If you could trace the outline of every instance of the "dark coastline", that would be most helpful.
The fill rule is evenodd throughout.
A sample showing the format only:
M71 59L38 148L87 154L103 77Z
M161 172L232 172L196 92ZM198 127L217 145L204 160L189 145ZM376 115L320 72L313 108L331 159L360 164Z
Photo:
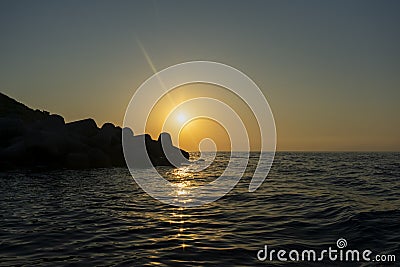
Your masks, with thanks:
M123 129L110 123L106 123L99 128L92 118L66 123L62 116L44 111L34 110L1 93L0 94L0 170L25 169L75 169L121 167L126 166L122 145L122 134L128 136L133 140L145 142L150 161L155 166L170 166L171 164L166 157L161 144L161 136L171 139L168 133L163 133L157 140L153 140L148 134L135 136L132 130L128 128ZM189 155L186 151L179 150L187 160ZM180 150L168 142L172 149Z

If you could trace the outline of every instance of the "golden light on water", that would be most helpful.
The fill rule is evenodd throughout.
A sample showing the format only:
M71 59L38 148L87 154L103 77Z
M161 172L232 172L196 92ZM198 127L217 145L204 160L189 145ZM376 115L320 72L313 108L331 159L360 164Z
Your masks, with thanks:
M188 191L183 189L178 190L176 191L178 196L187 195L188 193Z
M175 196L179 198L179 201L184 202L190 201L190 198L186 196L189 194L191 185L191 181L187 179L192 177L192 173L189 172L185 167L181 167L181 168L174 169L172 172L173 175L177 181L177 182L173 183L173 184L176 188L175 192Z
M193 222L193 217L189 214L185 214L185 210L182 206L174 210L176 211L171 214L170 225L177 225L177 232L175 237L179 242L180 246L183 250L189 246L187 243L196 239L196 235L191 233L184 233L188 229L184 226L186 222ZM174 184L176 187L176 192L175 190L176 197L180 199L180 201L189 201L185 197L190 191L191 183L189 179L193 176L189 169L186 167L181 167L171 171L171 175L176 182Z

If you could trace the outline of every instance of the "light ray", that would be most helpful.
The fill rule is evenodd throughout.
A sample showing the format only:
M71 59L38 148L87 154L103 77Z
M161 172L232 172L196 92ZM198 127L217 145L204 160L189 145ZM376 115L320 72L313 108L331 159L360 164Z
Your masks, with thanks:
M161 79L158 74L158 72L154 64L141 41L137 38L136 37L136 41L142 52L146 60L152 71L156 77L162 89L167 92L168 91L165 85ZM172 106L176 106L177 104L171 96L167 93L162 97L166 96L166 98Z

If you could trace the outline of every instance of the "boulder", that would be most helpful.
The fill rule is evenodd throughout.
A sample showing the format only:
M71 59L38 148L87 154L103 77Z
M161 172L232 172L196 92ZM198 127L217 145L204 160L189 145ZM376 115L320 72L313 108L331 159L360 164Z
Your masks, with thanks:
M157 140L158 143L167 147L171 147L173 146L172 143L172 139L169 133L166 133L164 132L160 134Z
M114 125L111 123L104 123L101 128L101 130L107 132L105 131L109 131L111 132L116 128L115 125Z
M111 167L111 161L108 155L99 149L97 148L91 148L88 152L90 162L90 166L93 168L104 168Z
M153 140L149 134L135 136L131 128L122 129L110 123L104 123L100 129L92 118L71 122L66 124L62 116L44 111L34 110L0 93L0 169L15 168L84 168L126 166L125 158L122 145L122 137L126 146L127 158L130 167L149 167L153 165L171 165L166 156L165 151L179 162L182 162L189 157L188 153L173 146L171 136L167 133L161 133L157 140Z
M75 169L82 169L89 168L91 167L90 160L88 155L84 153L69 153L66 157L64 164L64 165L66 168Z
M24 124L20 119L16 118L9 118L5 117L7 118L0 118L0 147L10 144L8 142L8 140L22 135L26 132L26 128Z
M134 134L131 128L127 127L125 127L122 129L122 133L124 137L133 137L134 135Z
M109 151L113 145L117 144L121 144L121 128L119 127L115 127L113 124L109 123L105 123L97 133L96 135L92 137L90 142L93 146L102 148L102 150L107 151Z
M11 145L0 150L0 159L4 161L11 161L13 162L24 161L27 156L27 149L24 141L21 137L21 139L17 139L15 143L11 144Z
M59 131L60 131L64 130L65 124L64 118L62 116L55 114L50 114L52 115L48 115L45 119L36 121L32 124L32 127L40 130Z
M82 120L76 121L68 123L66 125L67 130L76 134L87 137L91 137L95 135L98 131L99 130L96 123L93 119L84 119Z
M186 151L182 149L180 149L181 154L183 155L186 160L189 160L190 156L189 152Z
M35 165L46 165L50 167L57 167L62 165L60 161L62 157L63 158L67 151L66 141L64 136L57 134L57 132L39 131L31 130L24 138L27 153L31 160L30 162Z
M112 166L121 167L126 166L125 160L122 147L121 144L115 144L117 145L113 145L108 152L108 155L111 161Z
M129 165L129 167L144 168L150 167L152 163L151 158L152 158L151 154L148 154L146 148L146 144L150 144L151 141L156 142L151 139L149 134L143 135L131 136L128 130L123 129L124 135L124 144L125 154L122 156L125 156L126 160Z

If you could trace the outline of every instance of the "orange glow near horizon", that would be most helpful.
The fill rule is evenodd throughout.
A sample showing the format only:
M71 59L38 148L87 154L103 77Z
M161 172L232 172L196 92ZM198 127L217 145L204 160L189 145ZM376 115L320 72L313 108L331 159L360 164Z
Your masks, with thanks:
M210 109L210 107L194 104L182 110L178 108L182 103L193 98L206 97L216 99L230 106L236 112L243 122L247 130L250 142L250 148L253 150L259 150L261 137L257 122L249 107L237 96L225 89L219 86L201 83L196 83L179 87L162 97L154 107L148 118L146 128L146 133L149 133L155 140L162 131L162 127L170 113L178 107L177 113L173 119L168 121L175 125L165 125L165 128L170 129L169 133L171 134L174 145L178 145L182 148L189 151L198 151L200 141L208 137L213 140L218 151L231 151L231 144L229 136L225 128L217 122L206 118L200 118L187 122L187 120L192 114L201 112L204 109ZM211 112L221 112L218 110L212 110Z
M180 133L179 138L179 146L189 151L199 151L199 146L202 140L208 138L215 142L217 151L231 151L231 145L229 136L225 129L218 123L212 120L208 119L198 119L192 121L185 125ZM214 150L214 147L210 145L202 147L203 151L210 151Z

